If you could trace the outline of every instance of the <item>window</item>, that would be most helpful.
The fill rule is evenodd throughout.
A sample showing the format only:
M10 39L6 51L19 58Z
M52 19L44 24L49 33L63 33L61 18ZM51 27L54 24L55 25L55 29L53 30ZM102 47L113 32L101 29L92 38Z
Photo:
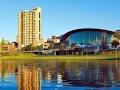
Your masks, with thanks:
M41 24L39 19L39 33L40 31L40 24Z
M40 17L40 11L39 13L39 19Z

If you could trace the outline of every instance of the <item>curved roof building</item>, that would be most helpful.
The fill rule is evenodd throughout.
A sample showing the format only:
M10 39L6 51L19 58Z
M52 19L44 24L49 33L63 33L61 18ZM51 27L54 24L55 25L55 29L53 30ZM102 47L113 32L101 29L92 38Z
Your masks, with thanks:
M69 41L69 44L76 43L78 45L99 45L103 42L107 42L105 43L110 44L112 41L116 33L113 31L106 30L102 29L89 28L86 28L82 29L78 29L70 31L64 34L61 38L61 42L68 41Z

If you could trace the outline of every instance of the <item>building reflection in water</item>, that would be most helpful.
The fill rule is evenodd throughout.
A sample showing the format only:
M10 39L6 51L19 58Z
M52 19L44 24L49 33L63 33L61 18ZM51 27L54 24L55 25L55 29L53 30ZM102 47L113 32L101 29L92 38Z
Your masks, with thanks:
M120 62L119 60L116 64L116 61L104 61L100 60L102 61L94 60L96 61L91 61L83 60L85 61L75 62L65 62L59 61L52 63L48 62L48 63L46 62L42 64L42 67L44 67L42 71L43 71L43 76L44 76L48 75L48 79L50 77L49 81L50 80L56 80L57 83L67 82L67 84L78 86L84 86L103 87L120 86ZM48 70L45 74L46 68L49 68L49 72ZM42 78L46 79L45 77ZM116 66L117 64L117 68Z
M41 90L41 82L40 77L41 79L40 75L41 77L40 72L40 68L32 67L24 66L20 66L19 64L18 69L17 75L18 85L18 90Z
M54 87L56 84L56 88L58 85L59 87L62 86L64 87L65 85L69 86L73 85L72 86L93 87L120 87L120 61L112 60L96 60L90 61L86 60L80 61L42 61L33 61L31 60L26 62L22 61L23 62L10 61L6 61L2 60L1 62L0 60L0 81L3 82L4 82L4 77L9 77L9 74L16 75L16 79L18 83L18 90L41 90L41 85L42 83L42 88L46 87L48 84L50 87L51 83L54 83ZM44 81L46 82L41 82L41 80Z
M22 62L24 61L20 62L22 61L18 62L19 61L0 60L0 85L4 85L6 88L7 84L6 81L8 81L7 78L9 79L9 84L12 85L13 83L13 86L16 81L17 81L18 90L41 90L41 72L40 68L35 66L33 62L33 64L30 62ZM10 81L13 80L8 78L12 76L11 75L14 77L15 76L14 80L17 80L15 81ZM31 66L28 65L30 64Z

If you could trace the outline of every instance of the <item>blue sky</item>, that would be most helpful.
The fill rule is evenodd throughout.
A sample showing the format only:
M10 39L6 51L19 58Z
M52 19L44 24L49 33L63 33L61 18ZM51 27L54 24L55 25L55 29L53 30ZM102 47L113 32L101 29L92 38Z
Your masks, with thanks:
M18 25L17 16L19 11L26 10L30 10L35 7L41 7L42 9L42 25L43 37L47 38L51 36L52 35L59 35L64 34L64 33L73 29L80 28L101 28L111 30L116 30L120 29L120 0L1 0L0 3L0 38L4 37L5 38L12 41L15 41L18 29L17 30Z

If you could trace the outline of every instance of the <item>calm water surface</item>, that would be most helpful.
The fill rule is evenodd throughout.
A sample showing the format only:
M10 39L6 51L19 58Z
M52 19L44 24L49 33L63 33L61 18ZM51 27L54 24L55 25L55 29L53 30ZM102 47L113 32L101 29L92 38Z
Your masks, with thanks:
M59 61L55 60L51 61L29 60L0 60L0 90L120 90L120 61L114 60L94 60L90 61L86 60L80 61L68 61L70 60L63 61Z

